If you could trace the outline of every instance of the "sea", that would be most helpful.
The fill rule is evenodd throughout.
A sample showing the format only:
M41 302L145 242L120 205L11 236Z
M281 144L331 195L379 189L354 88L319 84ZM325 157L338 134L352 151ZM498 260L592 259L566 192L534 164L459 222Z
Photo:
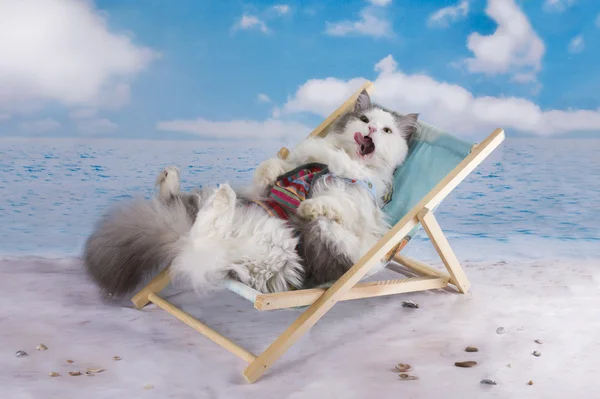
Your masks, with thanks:
M147 197L154 196L156 175L167 165L180 167L183 190L204 185L228 182L234 185L244 185L251 181L253 170L259 162L278 153L279 142L148 141L112 139L1 138L0 146L0 258L29 257L56 258L80 257L86 239L100 216L112 206L138 196ZM508 138L437 208L436 215L459 259L466 261L506 261L512 259L598 258L600 254L600 140L588 139ZM407 248L407 252L424 260L435 258L435 251L422 230Z

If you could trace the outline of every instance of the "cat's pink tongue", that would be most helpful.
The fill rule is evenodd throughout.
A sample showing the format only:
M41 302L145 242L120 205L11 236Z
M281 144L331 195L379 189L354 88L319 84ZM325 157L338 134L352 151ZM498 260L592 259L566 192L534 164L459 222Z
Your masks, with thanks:
M354 139L358 145L365 145L367 144L367 140L365 138L362 133L358 132L357 131L354 135Z

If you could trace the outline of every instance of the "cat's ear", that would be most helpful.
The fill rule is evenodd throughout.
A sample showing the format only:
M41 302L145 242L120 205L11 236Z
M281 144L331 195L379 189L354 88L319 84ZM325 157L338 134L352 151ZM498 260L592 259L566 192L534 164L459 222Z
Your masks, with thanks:
M418 120L419 114L417 113L411 113L413 114L408 114L403 117L406 119L406 125L405 132L406 136L405 137L407 141L409 141L417 130L418 128Z
M359 95L356 101L354 111L355 109L355 112L363 111L368 108L371 104L371 100L369 95L366 90L363 90Z

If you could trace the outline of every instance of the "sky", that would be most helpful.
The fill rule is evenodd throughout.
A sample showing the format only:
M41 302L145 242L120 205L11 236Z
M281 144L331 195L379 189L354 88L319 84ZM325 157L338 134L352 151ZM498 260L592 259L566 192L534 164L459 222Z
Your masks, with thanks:
M400 113L419 113L421 120L462 137L482 138L499 126L510 136L558 137L600 137L600 0L381 0L305 1L109 0L0 0L0 136L151 139L252 140L300 140L367 80L375 82L373 100Z

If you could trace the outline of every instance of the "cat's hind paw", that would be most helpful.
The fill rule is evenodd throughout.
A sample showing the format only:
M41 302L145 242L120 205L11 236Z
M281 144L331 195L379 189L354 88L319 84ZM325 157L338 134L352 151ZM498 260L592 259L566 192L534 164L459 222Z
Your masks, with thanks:
M343 221L341 214L336 208L336 207L318 198L311 198L313 199L308 199L302 202L298 208L297 215L307 220L314 220L320 217L324 217L328 219L341 224Z

